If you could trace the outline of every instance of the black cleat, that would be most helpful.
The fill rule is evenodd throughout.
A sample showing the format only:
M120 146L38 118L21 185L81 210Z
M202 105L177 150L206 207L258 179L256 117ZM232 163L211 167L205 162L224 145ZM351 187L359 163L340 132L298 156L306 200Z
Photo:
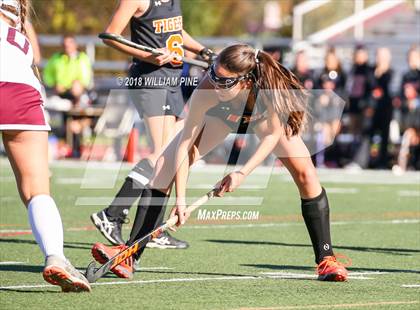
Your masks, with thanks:
M177 239L172 236L167 232L163 232L161 235L148 242L146 246L148 248L170 249L185 249L189 247L189 244L185 241L184 241Z
M93 213L90 217L93 223L101 233L108 241L114 245L120 245L125 243L122 237L122 224L125 223L125 219L111 218L107 216L104 210L97 213Z

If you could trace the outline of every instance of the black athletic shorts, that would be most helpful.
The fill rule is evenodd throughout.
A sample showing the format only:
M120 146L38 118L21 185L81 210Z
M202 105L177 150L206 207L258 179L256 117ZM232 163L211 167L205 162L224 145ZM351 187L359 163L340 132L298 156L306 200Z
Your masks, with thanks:
M183 118L184 101L180 86L177 88L166 89L158 88L147 88L129 89L130 97L138 112L140 117L147 116L149 117L156 116L173 115L179 118Z

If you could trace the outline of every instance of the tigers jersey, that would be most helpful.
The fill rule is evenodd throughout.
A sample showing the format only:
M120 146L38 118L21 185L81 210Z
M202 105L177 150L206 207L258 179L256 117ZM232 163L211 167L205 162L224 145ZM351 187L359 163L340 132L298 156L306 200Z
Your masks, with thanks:
M33 58L33 51L29 40L20 32L15 28L0 19L0 82L22 83L31 86L41 93L41 86L40 82L34 73L32 68Z
M131 39L133 42L155 48L161 48L165 47L171 52L177 53L179 55L184 56L182 31L183 27L182 16L179 0L150 0L149 8L141 17L132 17L130 21ZM138 76L149 76L158 78L162 77L165 78L180 77L182 72L182 63L177 61L170 62L162 66L158 66L148 63L136 58L133 59L135 69L130 74Z

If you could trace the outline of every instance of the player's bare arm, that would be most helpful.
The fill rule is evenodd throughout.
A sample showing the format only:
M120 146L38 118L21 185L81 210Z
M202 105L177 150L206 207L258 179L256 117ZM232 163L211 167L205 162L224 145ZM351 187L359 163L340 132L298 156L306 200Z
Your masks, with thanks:
M109 24L105 30L105 32L121 35L124 30L133 16L140 17L146 12L150 4L150 0L120 0L117 8ZM173 57L165 48L159 49L166 54L157 56L150 53L139 50L114 41L105 39L104 43L128 55L133 56L144 61L161 66L162 65L171 61Z
M194 144L204 125L204 117L207 110L218 103L216 96L211 96L210 90L211 86L206 77L198 87L198 91L194 92L190 100L190 109L189 116L186 121L176 153L175 160L177 169L175 177L176 197L176 205L170 215L179 215L179 223L182 225L188 217L188 215L184 213L186 206L185 198L186 194L186 187L190 163L189 156L194 156L195 149Z
M278 114L275 112L272 104L266 104L268 113L267 123L268 133L260 142L254 154L239 171L232 172L226 176L221 180L219 190L215 195L222 197L225 192L233 192L253 170L261 164L264 160L273 150L277 144L283 132Z
M183 43L183 47L188 50L196 54L199 54L205 47L200 43L193 38L191 36L187 31L183 30L182 29Z

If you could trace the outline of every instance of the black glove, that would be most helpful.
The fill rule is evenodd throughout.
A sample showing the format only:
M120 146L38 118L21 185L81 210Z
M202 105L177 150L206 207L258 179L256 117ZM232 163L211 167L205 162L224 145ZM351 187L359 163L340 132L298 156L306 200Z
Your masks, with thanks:
M210 49L206 47L199 52L199 55L206 61L210 64L214 62L217 57L217 54L216 54Z

